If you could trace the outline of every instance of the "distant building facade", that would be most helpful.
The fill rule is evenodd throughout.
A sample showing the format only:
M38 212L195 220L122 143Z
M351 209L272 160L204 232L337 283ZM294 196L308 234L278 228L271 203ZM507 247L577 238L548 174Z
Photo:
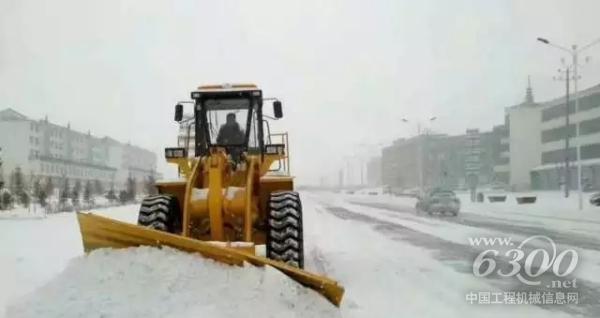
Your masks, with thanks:
M367 162L367 184L370 186L378 186L382 185L382 169L381 158L382 157L379 156L372 158Z
M577 189L577 172L578 144L582 162L582 183L586 189L600 189L600 84L580 92L579 109L575 109L575 103L572 95L568 105L570 126L566 127L566 100L564 96L545 102L535 102L530 84L523 102L506 108L504 124L493 128L500 134L501 151L494 167L496 178L501 181L506 180L511 189L515 191L540 190L560 190L567 181L571 189ZM566 180L565 158L569 157L570 179ZM570 135L570 149L565 152L565 136Z
M539 164L532 168L531 177L532 189L558 189L565 181L565 158L568 154L570 162L570 180L568 180L571 189L577 189L577 174L576 161L578 157L578 147L582 166L582 184L585 189L600 189L600 84L579 92L579 108L575 109L575 103L572 95L568 106L570 123L567 128L565 120L566 114L565 96L544 103L539 115L540 131L537 136L540 145ZM570 139L570 148L565 152L565 138L568 132Z
M9 108L0 112L0 145L2 153L4 180L8 180L7 176L19 166L26 178L34 177L38 178L51 179L56 188L60 187L65 178L70 180L71 186L78 180L82 182L99 180L107 190L111 185L116 189L122 189L128 177L134 177L141 186L148 176L158 177L156 170L156 154L148 150L128 144L121 143L109 137L98 138L88 133L83 133L71 129L70 125L62 126L51 123L47 119L39 120L33 120Z
M381 165L382 184L394 188L407 189L419 187L422 172L423 186L426 188L439 186L452 188L465 187L469 176L475 176L478 184L487 184L495 181L496 177L495 167L501 152L500 135L501 131L497 130L486 132L480 132L476 130L469 130L469 134L451 136L440 134L426 134L406 139L398 139L391 145L382 150Z

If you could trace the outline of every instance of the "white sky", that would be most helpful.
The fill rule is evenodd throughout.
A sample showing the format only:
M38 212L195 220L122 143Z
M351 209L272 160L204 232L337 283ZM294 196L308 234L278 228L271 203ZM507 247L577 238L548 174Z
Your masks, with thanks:
M359 145L388 142L397 137L413 135L416 126L399 122L402 117L417 120L437 116L433 129L439 132L458 134L469 128L489 129L503 121L504 107L521 102L524 96L527 75L531 74L536 100L543 100L563 94L564 83L551 80L560 64L561 52L542 45L534 39L540 35L563 45L585 44L599 37L600 1L499 0L407 1L325 1L315 0L293 1L165 1L0 0L0 108L11 107L34 119L48 115L51 121L61 124L71 123L73 128L100 136L106 135L152 149L161 157L163 147L176 145L177 125L172 121L174 103L189 98L189 92L200 84L230 82L254 82L262 87L266 95L279 97L284 103L285 119L273 126L291 133L292 168L301 183L316 183L321 176L332 176L347 157L364 155L373 148ZM581 86L587 87L600 82L600 45L586 52L594 58L583 68ZM175 172L160 160L159 169L169 175Z

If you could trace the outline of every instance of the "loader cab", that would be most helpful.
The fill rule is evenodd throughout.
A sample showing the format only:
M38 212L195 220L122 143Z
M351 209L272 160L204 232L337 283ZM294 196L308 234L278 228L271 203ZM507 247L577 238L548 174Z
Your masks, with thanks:
M224 148L234 161L239 161L244 153L264 155L265 145L263 118L263 100L262 91L254 85L249 84L243 85L226 85L202 86L190 94L194 103L195 157L204 156L210 153L211 149L218 148ZM273 105L275 118L282 118L281 103L277 100ZM176 108L176 118L178 117Z

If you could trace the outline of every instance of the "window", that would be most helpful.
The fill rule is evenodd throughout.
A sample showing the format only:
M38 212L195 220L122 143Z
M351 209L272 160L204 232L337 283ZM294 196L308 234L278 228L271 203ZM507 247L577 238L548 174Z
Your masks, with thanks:
M580 131L580 135L592 134L595 133L600 132L600 117L597 118L583 121L580 122L579 127Z
M548 121L556 118L563 117L565 114L565 105L566 104L562 103L558 105L557 105L547 108L542 111L542 121ZM569 114L571 114L575 113L575 105L573 100L570 100L569 105Z
M595 144L585 145L581 147L581 156L582 160L600 158L600 143Z
M566 130L564 126L560 126L562 127L559 127L543 131L542 132L541 139L542 143L545 143L563 139L565 138L566 134L565 132ZM570 125L568 130L569 136L575 136L576 132L576 129L574 124Z
M560 149L558 150L550 151L542 153L542 164L547 164L563 162L565 159L565 153L564 149ZM572 160L576 160L577 156L575 148L569 148L568 154L570 159Z
M600 107L600 94L595 94L593 95L587 96L579 100L579 111L584 111L592 109L598 107Z

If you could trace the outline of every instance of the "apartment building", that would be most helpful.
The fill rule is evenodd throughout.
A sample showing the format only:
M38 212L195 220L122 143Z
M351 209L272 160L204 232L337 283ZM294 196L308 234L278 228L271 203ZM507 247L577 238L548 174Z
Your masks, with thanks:
M114 185L116 189L122 188L129 176L135 177L141 185L144 179L150 175L156 175L156 154L148 150L128 144L119 142L109 137L96 137L89 132L81 132L71 129L69 124L62 126L49 122L47 118L40 120L34 120L12 109L8 108L0 111L0 146L2 150L3 170L4 180L8 180L8 176L18 165L26 177L40 177L52 180L55 185L59 184L66 178L73 181L99 180L107 188Z

